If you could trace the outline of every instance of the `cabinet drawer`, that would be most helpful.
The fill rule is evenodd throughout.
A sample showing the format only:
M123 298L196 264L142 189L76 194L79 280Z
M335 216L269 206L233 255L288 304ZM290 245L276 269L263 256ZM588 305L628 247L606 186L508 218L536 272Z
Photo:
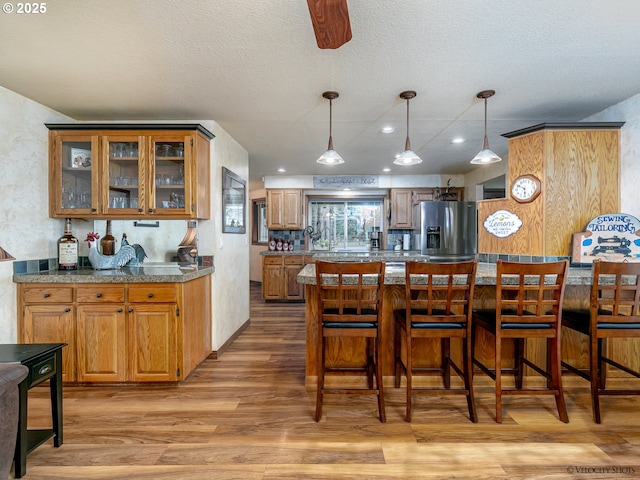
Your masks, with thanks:
M157 303L177 303L177 296L175 284L151 284L130 285L129 288L128 299L130 303L150 302Z
M40 286L25 286L23 290L23 299L25 303L69 303L73 301L73 286L56 287L39 285Z
M296 256L284 256L284 264L287 265L298 265L302 266L303 264L303 260L302 256Z
M29 376L29 388L42 382L52 377L56 372L55 354L53 354L30 367Z
M282 256L277 255L279 256L265 256L264 259L264 265L282 265Z
M124 286L118 285L109 285L103 284L101 285L78 285L76 292L77 302L81 304L84 303L124 303L125 299Z

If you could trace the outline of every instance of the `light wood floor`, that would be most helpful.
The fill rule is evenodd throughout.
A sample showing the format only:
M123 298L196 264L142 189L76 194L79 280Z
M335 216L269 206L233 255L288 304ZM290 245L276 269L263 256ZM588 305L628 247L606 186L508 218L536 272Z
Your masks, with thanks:
M322 422L313 422L315 388L304 383L304 306L300 304L265 304L260 298L259 287L252 285L251 324L219 360L208 359L180 386L148 387L64 387L64 444L56 450L50 440L28 456L26 479L355 479L451 479L599 479L640 478L640 397L608 397L603 400L603 425L595 425L592 420L587 382L568 379L566 393L570 424L559 422L552 398L507 397L504 424L494 423L494 395L490 385L477 387L479 424L469 422L464 397L450 396L432 399L417 397L412 424L404 422L404 390L386 387L387 424L378 422L375 397L326 396ZM30 391L29 422L31 428L43 428L51 424L46 389L38 387Z

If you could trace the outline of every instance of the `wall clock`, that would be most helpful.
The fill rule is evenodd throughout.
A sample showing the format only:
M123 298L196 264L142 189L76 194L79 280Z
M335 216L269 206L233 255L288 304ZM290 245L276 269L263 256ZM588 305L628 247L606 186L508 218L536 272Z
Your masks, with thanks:
M521 203L526 203L531 202L537 198L541 190L541 184L539 179L532 175L528 174L519 176L512 182L511 193L512 197L517 201Z

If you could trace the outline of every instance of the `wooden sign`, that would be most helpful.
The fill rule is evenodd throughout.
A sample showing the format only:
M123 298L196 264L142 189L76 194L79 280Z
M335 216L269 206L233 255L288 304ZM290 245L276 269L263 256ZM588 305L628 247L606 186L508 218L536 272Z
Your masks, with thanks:
M487 217L483 224L486 231L495 236L501 238L505 238L517 232L522 225L522 221L516 214L506 210L498 210Z
M622 213L599 215L589 222L584 232L574 233L573 238L572 259L573 263L591 263L597 259L609 261L631 261L640 262L640 221L634 216Z

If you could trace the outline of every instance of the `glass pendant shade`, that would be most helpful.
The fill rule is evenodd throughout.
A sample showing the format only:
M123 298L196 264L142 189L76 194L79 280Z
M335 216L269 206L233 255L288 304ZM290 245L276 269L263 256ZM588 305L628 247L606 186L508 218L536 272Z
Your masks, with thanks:
M489 149L483 149L471 160L470 164L485 164L496 163L501 161L501 157L500 157L491 150Z
M340 95L336 92L324 92L323 95L324 98L329 99L330 103L330 132L328 146L327 150L317 159L317 163L324 165L337 165L345 163L345 160L335 151L333 147L332 136L332 100L338 97Z
M334 149L330 148L322 154L317 160L317 163L325 165L336 165L345 163L345 161Z
M478 93L476 97L484 99L485 106L484 121L484 138L483 149L471 160L470 164L488 164L500 162L501 158L490 149L487 134L487 99L494 95L496 91L490 90L486 90Z
M407 137L405 145L405 150L400 154L396 157L393 163L397 165L405 165L403 166L416 165L422 163L422 159L411 149L410 144L409 137Z
M409 135L409 99L416 97L416 92L412 91L404 91L399 96L407 101L407 135L405 143L405 150L394 159L393 164L404 166L416 165L422 163L422 159L411 149Z

